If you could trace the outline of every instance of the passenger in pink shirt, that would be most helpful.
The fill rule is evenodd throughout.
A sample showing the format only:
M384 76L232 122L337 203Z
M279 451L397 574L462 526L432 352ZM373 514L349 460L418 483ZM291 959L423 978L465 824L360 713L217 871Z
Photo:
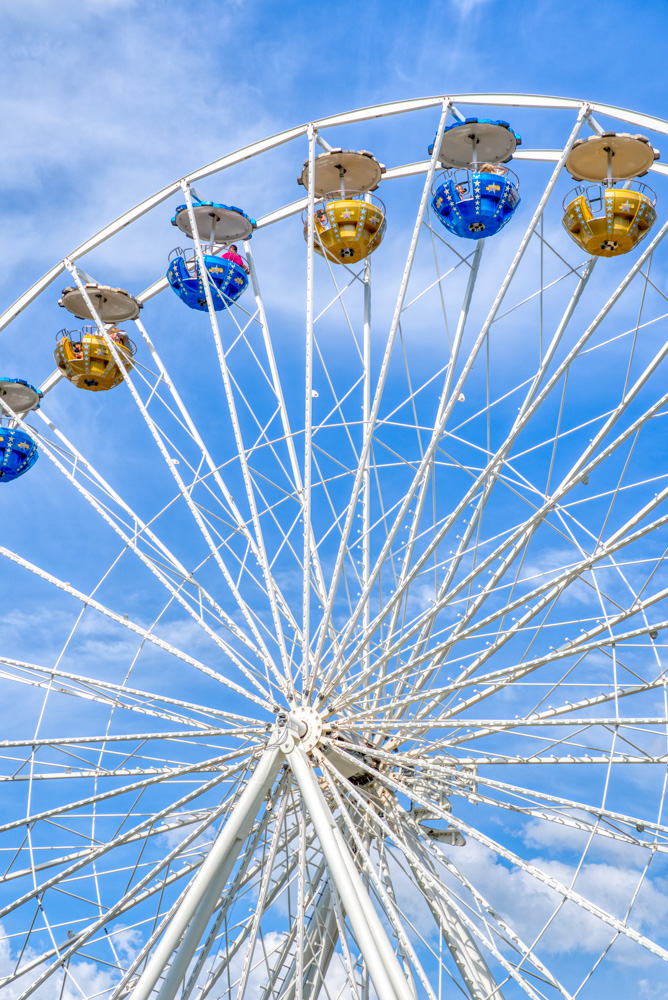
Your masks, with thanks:
M237 247L235 244L231 244L226 252L222 255L223 259L228 259L237 265L242 267L249 274L249 268L247 264L237 252Z

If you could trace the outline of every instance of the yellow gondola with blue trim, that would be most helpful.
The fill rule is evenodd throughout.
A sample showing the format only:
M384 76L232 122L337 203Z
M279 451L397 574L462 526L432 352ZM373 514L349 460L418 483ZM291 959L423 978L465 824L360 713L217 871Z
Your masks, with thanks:
M564 198L563 223L571 238L592 256L614 257L629 252L646 236L656 219L656 196L650 187L632 178L645 175L659 155L644 136L610 132L593 136L575 143L566 161L566 168L576 180L592 182L587 185L579 185Z
M78 388L93 391L105 391L113 388L123 381L123 368L127 371L132 369L136 347L125 332L112 327L107 331L119 358L120 366L116 361L108 343L95 326L87 325L79 331L61 330L57 336L58 341L54 355L56 363L67 379Z
M386 229L385 206L378 198L359 192L349 192L342 198L339 193L333 192L315 206L315 237L314 248L319 254L339 263L355 263L364 259L376 250L382 241ZM304 218L304 234L307 239L308 219Z
M386 231L386 209L382 201L370 193L377 188L385 168L369 151L330 149L315 158L314 248L317 253L335 262L353 264L362 261L378 248ZM307 160L298 180L304 187L309 188L309 164ZM304 238L308 240L308 209L303 214Z

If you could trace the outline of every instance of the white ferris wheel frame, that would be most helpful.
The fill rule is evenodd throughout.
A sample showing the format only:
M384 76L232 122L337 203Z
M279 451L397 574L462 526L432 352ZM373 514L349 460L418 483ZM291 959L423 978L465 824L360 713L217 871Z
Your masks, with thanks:
M253 830L261 806L270 797L280 768L287 762L321 848L332 886L315 907L308 927L296 927L297 950L290 988L296 1000L314 1000L324 982L326 967L321 969L318 983L304 985L305 961L318 953L326 966L326 937L341 937L344 912L377 995L388 1000L415 1000L417 985L405 972L410 962L416 970L425 993L435 1000L429 979L399 921L391 925L398 945L392 943L369 895L369 883L373 881L376 897L387 904L386 914L393 911L388 888L380 883L363 838L356 838L353 822L345 835L335 821L332 801L344 816L348 808L322 754L315 756L323 773L319 782L300 741L309 731L298 711L281 713L265 750L258 757L255 769L239 795L205 860L142 954L146 961L138 978L131 969L111 994L112 999L148 1000L156 992L159 1000L187 999L195 989L204 958L194 959L212 915L221 914L220 897ZM92 312L96 312L76 269L76 262L149 211L176 194L182 193L193 223L191 184L298 138L308 138L310 176L313 176L317 144L328 147L322 134L325 130L394 115L435 108L441 112L434 154L427 160L388 168L383 182L425 174L424 188L397 298L385 355L374 395L370 377L368 296L371 288L366 272L364 322L364 442L343 532L345 537L361 497L365 524L368 527L369 466L367 460L383 388L384 376L400 320L437 160L437 153L448 113L457 117L462 106L563 110L575 112L576 121L564 149L518 150L515 159L553 163L554 169L475 343L482 345L559 177L571 146L586 123L595 133L603 132L595 116L605 115L639 128L668 136L668 122L595 102L511 94L457 94L372 106L343 115L335 115L276 134L215 161L164 188L115 220L52 268L0 316L0 330L9 324L63 272L69 271ZM512 979L519 982L517 973L455 902L439 891L438 878L430 855L426 854L415 821L390 810L380 822L389 836L395 836L405 853L408 865L440 927L472 1000L489 1000L502 995L482 953L486 946ZM627 936L662 961L668 961L668 951L577 892L458 819L459 828L609 926L616 935ZM333 692L354 661L362 655L362 676L369 679L379 663L371 664L362 640L347 648L360 619L365 635L371 624L365 598L375 583L368 544L363 552L362 594L348 626L336 639L338 650L320 679L325 691ZM310 455L312 373L313 373L314 192L258 219L258 230L307 210L307 259L305 454ZM0 550L5 557L197 669L207 669L186 653L4 547ZM300 624L294 623L302 639L302 678L312 675L308 694L313 695L316 676L311 670L318 663L332 626L331 614L342 554L333 572L334 586L327 588L322 581L324 624L315 650L310 647L310 586L307 573L304 574L303 616ZM86 471L124 511L161 552L161 555L187 579L191 574L82 454L46 417L42 418ZM251 513L255 536L239 511L238 526L247 534L259 559L275 624L288 614L280 589L274 587L268 554L263 549L257 511ZM430 441L413 481L418 483L432 458L452 408L446 401L457 399L468 374L466 367L456 383L453 365ZM641 527L647 511L644 507L589 558L590 565L668 521L667 515ZM628 274L610 296L582 338L585 339L609 313L668 230L668 222L649 239L628 270ZM303 562L305 567L318 562L310 519L311 463L308 459L302 472L295 453L293 456L293 472L304 498ZM205 462L222 491L227 489L141 322L137 323L158 369L170 387L181 415L200 448ZM609 622L591 629L576 641L579 652L647 633L648 625L608 638ZM575 479L585 477L601 458L594 458L594 445L553 492L549 502L556 504ZM471 255L470 273L453 343L461 342L480 261L480 247ZM399 794L410 793L421 809L448 821L449 812L396 778L386 778ZM188 490L163 444L146 408L126 380L187 504ZM226 364L210 287L204 286L228 400L234 400L231 382L226 381ZM582 572L585 559L545 585L539 599L546 603L559 587L565 587ZM246 669L230 647L226 648L253 687L252 700L272 711L266 688ZM591 266L585 268L564 313L560 329L569 321L591 272ZM251 943L237 996L243 996L247 987L251 957L258 933L258 921L247 930ZM263 656L263 641L250 609L245 617L254 639L248 644L251 651ZM529 395L519 416L518 430L548 389ZM165 277L155 282L137 297L143 305L168 286ZM262 326L267 322L250 251L252 285ZM513 720L476 719L481 732L515 725ZM188 504L216 559L215 543L193 503ZM408 517L417 489L414 486L396 516L396 525ZM358 790L350 792L356 814L370 808ZM665 349L634 387L637 394L668 350ZM565 997L569 993L535 957L547 980ZM636 819L600 808L599 815L625 822ZM47 393L57 384L62 375L55 373L40 388ZM624 721L646 726L662 721L650 716ZM598 445L618 414L611 415L594 441ZM117 351L106 333L98 315L97 324L117 361ZM543 664L567 655L562 649L541 657ZM149 562L127 534L125 541L147 566ZM480 765L484 757L459 758L459 764ZM203 273L203 247L195 237L196 255ZM79 941L58 955L61 964L79 945ZM545 353L541 375L554 359L554 351ZM26 997L49 977L38 978L21 997ZM271 892L266 878L258 891L262 900ZM496 454L488 469L501 461L511 445L504 443L505 453ZM578 718L578 722L601 725L601 717ZM424 693L416 686L413 692L416 705L424 701ZM668 167L658 163L650 169L667 177ZM81 493L80 485L61 463L61 470ZM656 834L668 834L668 829L657 821L652 828ZM668 495L668 487L655 499L654 508ZM120 533L99 503L96 509ZM657 401L654 413L668 402L668 395ZM668 628L668 621L651 624L653 629ZM509 541L521 544L522 528ZM610 754L601 754L600 763L610 763ZM429 728L429 717L424 709L424 730ZM251 864L252 854L244 854L244 865ZM617 760L633 759L621 750ZM305 888L302 887L302 913L305 913ZM282 684L287 699L295 693ZM391 650L386 654L382 669L391 660ZM473 488L461 502L463 507L473 494ZM535 664L523 664L518 676ZM239 456L244 452L239 429ZM340 755L354 762L349 750ZM341 693L334 704L346 703ZM276 850L277 835L273 838L271 850ZM229 587L234 583L223 569ZM221 608L216 609L233 626ZM489 904L479 896L483 909ZM546 711L544 725L551 724ZM557 758L541 758L545 764ZM13 414L25 426L20 414ZM420 732L419 718L414 732ZM493 671L487 676L494 683Z

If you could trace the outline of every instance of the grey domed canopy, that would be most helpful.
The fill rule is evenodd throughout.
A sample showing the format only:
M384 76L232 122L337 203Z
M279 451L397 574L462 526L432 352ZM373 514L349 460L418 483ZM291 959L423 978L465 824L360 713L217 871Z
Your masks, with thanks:
M510 160L517 146L521 144L521 139L510 127L507 122L501 121L471 119L445 127L438 156L439 161L446 167L461 168L468 167L472 161L485 162L496 164ZM430 155L433 150L433 142L429 148Z
M611 177L624 180L644 175L659 157L659 152L652 147L646 136L624 133L607 132L600 135L595 135L575 142L566 162L566 168L576 180L585 180L599 183L605 181L608 175L608 163L611 159Z
M360 151L336 149L332 149L317 156L315 160L315 181L314 192L317 198L331 192L340 190L342 172L345 190L361 192L374 191L378 186L386 168L367 150ZM309 165L307 159L297 182L309 189Z
M27 382L21 379L0 378L0 396L15 413L21 414L38 408L43 394Z
M87 294L91 300L100 319L105 323L121 323L137 319L142 306L129 292L121 288L103 285L93 282L87 282L84 287ZM80 289L76 286L64 288L58 304L80 319L95 321L95 317L89 308Z
M239 208L211 202L193 203L193 209L199 240L206 242L226 243L250 238L255 227L255 221ZM188 236L193 239L193 232L187 206L181 205L176 210L172 223Z

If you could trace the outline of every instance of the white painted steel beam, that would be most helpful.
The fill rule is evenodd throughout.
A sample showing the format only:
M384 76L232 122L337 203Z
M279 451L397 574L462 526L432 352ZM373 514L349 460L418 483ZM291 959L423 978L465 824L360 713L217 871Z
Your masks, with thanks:
M301 682L301 691L305 690L309 673L311 642L310 612L311 608L311 547L312 535L311 514L312 492L312 437L313 433L312 418L313 359L314 349L314 285L315 189L316 185L315 162L316 131L312 125L308 129L309 152L309 181L307 211L306 321L305 338L304 448L304 465L302 499L303 536L302 619Z
M232 634L246 645L273 674L280 688L282 680L251 612L237 589L233 576L226 564L197 504L193 500L192 493L181 476L157 426L140 396L117 348L99 314L76 268L71 262L67 261L67 266L95 322L99 334L103 339L123 377L173 479L182 498L186 504L212 556L232 593L257 644L253 644L239 627L234 619L216 602L211 599L213 607ZM269 697L267 690L238 659L237 665L249 682L265 697ZM193 233L197 232L188 190L187 195ZM211 293L207 281L202 281L210 300ZM207 273L201 260L201 274ZM202 249L196 236L199 255Z
M130 994L133 1000L147 1000L176 952L176 958L171 961L183 976L223 890L261 804L273 784L283 761L283 756L277 748L268 749L264 752L202 866L190 885L183 903L171 921L145 969Z
M627 937L664 961L668 961L668 951L657 943L628 925L576 891L513 852L452 813L429 801L414 788L410 788L390 775L385 773L383 780L385 784L401 794L412 799L419 805L427 808L435 815L456 827L462 833L486 847L497 856L503 858L555 892L564 899L569 900L619 933ZM605 756L605 764L610 762L610 756Z
M392 811L394 829L398 847L402 852L417 884L421 887L429 907L471 995L480 998L502 997L502 992L489 969L475 938L488 950L506 971L533 1000L539 1000L526 975L519 975L518 970L522 964L532 965L566 1000L572 1000L571 995L526 944L491 906L475 885L467 880L433 840L429 845L440 861L472 895L480 909L485 911L487 918L483 917L488 933L484 934L450 897L442 883L426 844L419 837L417 824L395 802ZM492 929L512 943L522 957L520 962L510 963L493 941Z
M259 281L253 258L250 241L245 241L245 252L250 269L251 281L256 302L257 313L262 331L264 344L270 371L272 384L278 407L295 488L303 503L304 492L302 475L294 442L294 438L274 351L263 301L260 291ZM314 566L315 580L322 604L326 598L326 588L318 551L311 525L311 558ZM298 636L301 640L301 632Z
M212 670L200 661L155 635L152 630L141 627L127 616L114 611L91 596L84 593L25 559L7 548L0 546L1 555L76 599L86 606L98 612L159 648L225 684L227 683L224 676ZM231 716L252 723L251 717ZM123 685L122 691L129 691L127 687Z
M418 886L420 886L424 897L442 933L450 952L470 995L473 1000L500 1000L503 996L476 943L454 907L449 901L445 890L439 893L423 879L421 870L410 855L406 855L406 860ZM428 860L418 839L403 828L403 839L409 842L413 852L422 857L423 864L428 864Z
M189 185L182 183L196 254L197 263L206 299L208 312L230 417L252 522L257 555L262 571L284 672L284 681L271 659L267 663L284 693L289 695L293 688L293 681L290 669L290 659L287 651L279 604L285 609L290 607L279 593L269 565L252 479L250 472L231 380L212 296L212 284L206 267Z
M380 836L396 843L397 849L411 868L415 868L421 874L417 881L454 958L471 995L480 998L495 997L499 1000L501 993L475 941L474 936L533 999L538 1000L528 983L504 957L488 935L483 935L449 896L437 874L417 822L399 804L394 795L384 796L383 814L378 814L355 786L348 786L348 793L378 829ZM432 841L429 846L435 851L442 863L447 867L463 882L492 920L492 926L498 925L523 956L530 954L531 950L492 909L475 887L464 880L456 868ZM568 1000L572 999L541 962L531 953L531 962ZM431 997L431 986L423 981L427 993ZM388 755L394 764L397 755ZM442 910L438 905L439 901L446 905ZM443 924L447 912L447 923Z
M594 332L668 231L668 222L644 250L603 308L540 391L540 381L536 382L521 409L511 434L475 481L449 517L446 524L412 569L408 582L413 580L427 556L444 537L449 527L461 513L504 458L512 442L567 369L571 361ZM512 545L511 553L504 559L501 567L487 580L483 591L470 604L466 616L460 620L453 635L446 645L450 645L454 639L474 617L482 603L506 571L507 567L527 540L529 535L581 477L588 474L609 454L633 432L635 425L616 441L588 462L578 475L571 475L531 517L529 522L518 529L478 564L476 568L429 608L425 618L433 618L445 602L451 602ZM652 411L648 412L637 425L648 418ZM660 401L653 409L659 408L664 404Z
M357 871L353 877L354 863L340 833L304 751L295 744L293 749L286 750L287 760L294 773L328 865L329 871L348 916L355 938L369 969L369 974L378 995L385 1000L414 1000L413 994L380 921L372 906Z
M339 936L334 901L330 881L326 879L304 931L303 967L304 975L302 986L302 1000L317 1000L331 962ZM276 977L272 976L262 993L262 1000L272 1000L275 996L283 1000L294 1000L297 992L297 962L295 957L291 963L279 987ZM280 972L282 967L278 964L276 972Z
M210 813L204 822L200 824L156 864L118 900L83 930L79 931L73 939L68 939L66 947L56 952L56 960L39 975L25 995L29 995L54 974L59 972L64 964L76 953L81 946L117 916L140 904L148 897L164 890L167 885L181 878L185 874L183 870L155 884L156 877L163 869L167 868L189 843L193 842L227 808L226 804ZM36 887L28 894L14 902L5 913L31 898L38 897L50 887L60 884L62 880L93 863L116 847L132 841L140 831L152 828L153 824L217 785L224 776L219 774L208 783L178 800L169 804L166 808L142 821L138 826L114 838L111 842L91 847L87 852L87 857L64 870L48 882ZM88 804L85 800L75 804L79 806ZM124 792L132 789L125 788L118 791Z
M217 962L209 971L204 984L198 983L197 968L198 963L193 963L184 991L178 1000L186 1000L196 985L200 990L197 1000L204 1000L214 991L221 976L229 969L230 965L247 941L247 929L253 918L251 914L246 921L241 921L242 930L235 939L219 957ZM298 862L294 855L287 858L283 872L275 881L266 898L265 905L268 910L293 880ZM323 861L314 876L317 883L326 869ZM293 940L296 928L294 924L286 938L286 942ZM313 839L313 834L307 840L307 846L311 847ZM260 855L257 868L262 869L262 855ZM211 928L209 937L215 934L215 923ZM231 884L229 892L233 892L235 886ZM227 899L221 909L227 906ZM220 994L216 992L216 997Z

